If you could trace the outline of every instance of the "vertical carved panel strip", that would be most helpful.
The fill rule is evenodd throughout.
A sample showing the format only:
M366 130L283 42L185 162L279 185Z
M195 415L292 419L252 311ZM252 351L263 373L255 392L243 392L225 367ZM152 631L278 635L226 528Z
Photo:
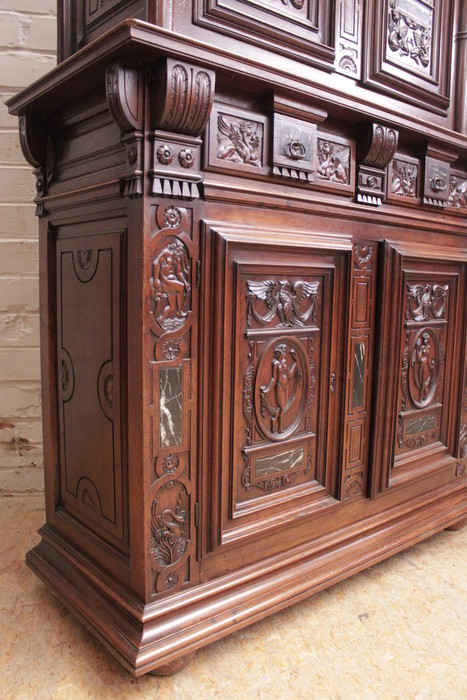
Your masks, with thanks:
M336 49L335 70L338 72L357 80L361 78L361 46L362 24L362 4L361 0L340 0L336 3L335 28L335 43Z
M196 379L196 371L192 364L193 346L196 342L192 325L192 317L196 287L193 277L193 261L195 254L192 226L192 211L184 208L159 206L156 215L157 231L149 245L149 259L148 280L149 284L148 309L150 333L149 409L150 431L151 493L151 508L147 515L150 521L150 545L153 594L180 589L191 576L190 559L192 550L195 508L192 483L193 426L195 422L192 386Z
M361 498L366 494L368 463L368 444L371 386L371 372L370 361L374 330L375 277L376 263L376 243L361 243L354 246L351 288L351 304L349 326L349 336L347 352L346 389L345 407L346 407L342 476L341 481L341 500L347 500Z

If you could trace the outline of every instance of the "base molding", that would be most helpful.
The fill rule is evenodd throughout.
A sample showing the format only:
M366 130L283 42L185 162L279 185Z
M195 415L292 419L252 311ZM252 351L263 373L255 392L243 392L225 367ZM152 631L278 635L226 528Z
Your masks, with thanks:
M156 675L169 675L181 669L190 660L189 656L197 649L303 599L406 548L444 529L457 529L467 523L467 485L463 484L426 497L410 510L383 513L379 523L362 521L358 534L354 528L348 537L338 531L318 552L314 543L257 565L182 591L177 595L146 605L103 572L101 577L94 564L89 563L48 525L41 529L42 541L26 555L27 564L123 665L135 677L152 671Z

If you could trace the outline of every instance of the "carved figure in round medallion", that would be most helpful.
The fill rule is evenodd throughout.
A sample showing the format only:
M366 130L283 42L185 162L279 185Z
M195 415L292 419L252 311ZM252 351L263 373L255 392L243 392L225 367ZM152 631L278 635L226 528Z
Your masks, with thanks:
M298 426L302 418L307 405L309 380L306 357L299 341L284 339L268 344L257 366L255 400L257 417L263 432L274 440L281 440L290 435Z
M172 330L180 327L184 322L188 314L187 308L191 287L189 280L189 264L183 242L176 240L167 245L155 259L153 265L151 284L153 292L152 296L155 303L154 316L159 325L166 330Z

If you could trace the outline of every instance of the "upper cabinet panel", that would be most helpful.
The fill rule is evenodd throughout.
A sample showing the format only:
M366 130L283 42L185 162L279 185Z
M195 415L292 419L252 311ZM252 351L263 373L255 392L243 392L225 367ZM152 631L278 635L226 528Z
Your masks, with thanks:
M451 61L451 40L453 13L451 0L377 0L367 5L367 23L366 70L365 81L367 85L395 96L439 114L445 114L449 105L449 85Z
M334 50L331 46L332 14L333 4L332 0L195 0L195 23L272 50L298 57L302 60L331 69L334 61Z

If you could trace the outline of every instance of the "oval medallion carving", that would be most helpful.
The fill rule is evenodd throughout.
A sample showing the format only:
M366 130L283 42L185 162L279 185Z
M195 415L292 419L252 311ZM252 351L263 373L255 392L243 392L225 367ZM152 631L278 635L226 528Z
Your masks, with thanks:
M172 331L177 330L186 323L191 301L190 261L187 249L179 239L169 239L164 247L154 259L152 265L151 289L152 311L156 323L165 331Z
M287 438L298 429L307 409L309 394L309 371L307 358L302 344L296 339L285 337L281 337L270 342L265 346L258 363L255 382L255 411L259 427L267 438L277 441L283 440Z
M427 406L431 401L435 394L438 382L440 371L440 353L439 342L436 333L432 330L428 328L423 328L418 331L413 340L410 352L409 379L409 391L411 399L414 405L419 408Z

